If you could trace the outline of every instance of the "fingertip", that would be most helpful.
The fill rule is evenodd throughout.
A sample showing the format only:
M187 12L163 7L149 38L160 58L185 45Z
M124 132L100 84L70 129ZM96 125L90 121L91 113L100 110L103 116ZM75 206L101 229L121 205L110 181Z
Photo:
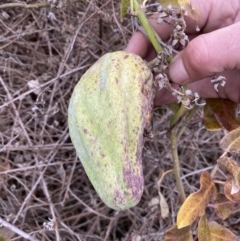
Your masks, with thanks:
M134 53L142 57L143 59L148 53L148 47L150 44L149 40L148 39L145 35L140 32L134 32L132 36L129 41L128 45L127 46L125 49L126 52Z
M169 67L169 76L172 81L179 84L184 84L188 83L189 79L188 73L187 72L183 63L183 61L181 57L177 57L177 58L173 60L173 61Z

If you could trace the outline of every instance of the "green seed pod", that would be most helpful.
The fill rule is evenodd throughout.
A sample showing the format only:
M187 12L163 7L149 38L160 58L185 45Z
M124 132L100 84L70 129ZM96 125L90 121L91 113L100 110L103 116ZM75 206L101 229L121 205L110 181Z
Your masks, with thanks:
M68 112L68 121L70 134L72 142L87 174L96 191L104 203L108 206L116 210L123 210L136 205L141 198L143 190L142 156L143 142L143 132L146 125L150 120L154 94L153 91L153 77L151 72L142 59L137 55L121 51L110 53L104 55L84 74L76 86L71 97Z

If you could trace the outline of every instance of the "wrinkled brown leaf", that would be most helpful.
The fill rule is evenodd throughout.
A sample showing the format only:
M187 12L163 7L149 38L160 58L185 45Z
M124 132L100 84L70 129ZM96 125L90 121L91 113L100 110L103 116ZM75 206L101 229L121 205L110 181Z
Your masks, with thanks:
M192 233L190 229L190 227L187 227L180 229L179 230L175 224L174 226L167 230L164 237L164 241L193 241Z
M219 224L214 221L210 222L209 223L209 227L211 234L212 238L211 241L237 241L237 238L230 230Z
M221 168L229 172L229 173L232 177L234 179L235 183L239 188L240 186L240 168L235 160L229 157L225 156L223 156L217 160L217 162Z
M235 193L232 192L233 179L230 176L230 179L229 177L225 183L224 188L224 193L229 200L234 201L240 201L240 191L239 191Z
M226 135L224 136L220 142L220 146L224 151L229 152L240 152L240 127L230 132Z
M199 191L191 194L188 197L181 207L178 213L177 218L177 224L178 228L182 228L192 224L197 218L203 216L205 212L206 207L211 200L215 197L216 193L216 189L215 185L212 180L210 175L208 172L204 171L201 175L200 180L200 186L201 184Z
M210 107L206 104L204 107L203 112L203 117L205 128L210 131L214 131L221 130L222 128L216 119L216 118L213 112Z
M210 230L208 225L208 221L206 217L206 215L203 215L199 221L198 226L197 233L198 231L198 240L201 241L210 241L211 239L211 235Z
M217 98L215 99L206 99L206 103L214 113L216 119L223 129L225 129L229 131L231 131L239 127L240 127L240 122L236 119L236 115L237 103L231 101L227 99Z
M234 202L228 199L224 194L220 193L217 196L216 200L214 200L214 202L212 205L215 209L216 214L223 220L224 220L230 216L233 213L240 210L240 201L236 202Z

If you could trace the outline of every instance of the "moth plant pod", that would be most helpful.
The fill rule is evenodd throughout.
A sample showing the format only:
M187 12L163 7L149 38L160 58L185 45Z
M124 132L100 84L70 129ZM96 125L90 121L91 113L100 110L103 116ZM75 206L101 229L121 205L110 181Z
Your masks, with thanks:
M76 86L71 97L68 110L68 121L71 140L77 152L79 158L91 182L99 196L106 205L115 210L124 210L134 206L138 203L142 195L144 182L142 166L143 135L144 129L150 121L154 95L153 82L153 77L151 72L144 61L138 56L134 54L121 51L108 53L101 57L82 77Z

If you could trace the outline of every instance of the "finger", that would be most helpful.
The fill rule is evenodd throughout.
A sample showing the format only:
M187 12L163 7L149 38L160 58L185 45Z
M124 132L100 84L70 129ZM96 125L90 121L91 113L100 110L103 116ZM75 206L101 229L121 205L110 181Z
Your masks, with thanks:
M159 90L158 90L155 96L154 103L155 106L160 106L165 104L169 104L175 102L177 102L177 98L176 97L172 95L170 91L166 89L161 89Z
M237 23L225 28L220 29L210 33L201 35L192 40L186 48L180 53L175 57L169 68L169 75L172 81L179 84L189 83L210 76L214 74L223 72L225 70L240 69L240 59L239 55L240 51L240 43L239 39L240 35L240 23Z
M125 51L129 52L134 53L142 57L144 57L146 56L148 52L148 48L150 45L148 38L142 33L140 32L134 32L125 50Z

